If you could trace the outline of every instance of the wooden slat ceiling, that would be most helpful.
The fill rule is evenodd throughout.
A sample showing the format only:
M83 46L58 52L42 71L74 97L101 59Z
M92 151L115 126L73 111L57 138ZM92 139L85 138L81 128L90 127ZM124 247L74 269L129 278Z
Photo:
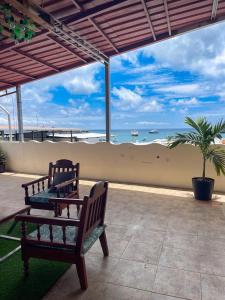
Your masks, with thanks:
M108 57L160 41L194 29L218 22L225 19L225 0L129 0L125 1L111 0L33 0L28 3L40 6L43 10L67 25L68 27L94 46ZM0 90L6 89L16 85L28 82L90 63L94 61L92 57L83 52L78 48L64 41L44 26L42 26L35 20L37 31L35 36L30 43L24 42L17 44L10 39L8 29L0 13L0 22L5 27L0 38ZM15 16L19 16L20 12L16 10L14 5L17 1L8 1L4 0L3 2L10 3L14 10Z

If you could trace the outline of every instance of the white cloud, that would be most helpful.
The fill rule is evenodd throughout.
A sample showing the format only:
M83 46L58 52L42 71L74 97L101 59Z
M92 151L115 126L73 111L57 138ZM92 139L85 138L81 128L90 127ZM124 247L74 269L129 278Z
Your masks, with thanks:
M165 122L158 122L144 121L138 121L140 122L136 122L136 124L141 125L165 125L169 123Z
M89 103L88 103L83 100L81 100L69 99L68 102L71 106L70 106L66 108L65 107L61 109L61 113L64 115L68 116L79 115L83 115L91 112L89 111L90 107Z
M163 110L163 105L157 101L155 100L151 100L147 101L140 106L138 110L140 112L159 112Z
M192 94L198 92L199 88L199 84L192 83L194 84L181 84L177 85L165 86L158 88L157 91L163 92L167 92L175 94L181 94L183 95L188 94Z
M197 98L193 97L194 98L189 98L191 99L187 98L183 99L171 100L170 103L171 105L178 106L194 106L199 105L199 102Z
M225 24L217 24L212 26L182 35L157 44L149 46L143 49L143 54L147 57L154 57L156 62L166 67L171 67L178 70L186 70L212 77L218 77L225 74Z
M141 52L141 50L135 50L127 53L122 54L114 57L111 59L111 71L114 72L118 72L120 71L127 72L129 68L130 69L127 65L128 64L130 65L131 69L135 68L139 66L139 55Z
M115 86L112 90L112 94L116 97L116 100L113 101L114 106L119 108L123 110L129 110L135 108L142 103L142 98L140 94L124 87L116 88Z
M88 95L92 93L98 92L100 87L100 82L95 78L98 73L100 68L100 64L92 64L80 68L59 74L40 80L27 84L22 87L22 94L23 100L29 100L38 103L42 103L53 100L53 93L56 88L63 87L71 94L81 94Z
M115 107L121 110L127 111L132 110L136 110L136 112L158 112L162 111L163 107L164 106L155 99L147 98L142 95L144 91L138 87L136 87L133 91L127 88L123 87L118 88L114 87L112 91L113 96L114 94L113 104Z

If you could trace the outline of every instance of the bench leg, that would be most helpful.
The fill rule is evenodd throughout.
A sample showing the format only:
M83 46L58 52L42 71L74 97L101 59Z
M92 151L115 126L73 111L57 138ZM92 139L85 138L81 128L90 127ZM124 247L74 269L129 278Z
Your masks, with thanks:
M24 271L24 275L26 278L29 274L29 262L28 258L23 258L23 265Z
M9 229L8 228L7 234L9 234L13 231L16 226L18 222L14 220L12 224Z
M78 262L76 264L77 271L80 283L81 289L86 290L88 288L87 277L86 271L85 260L83 256L81 256L80 258L79 256Z
M105 232L105 230L99 238L101 245L104 255L104 256L108 256L109 254L108 246L107 241L106 235Z

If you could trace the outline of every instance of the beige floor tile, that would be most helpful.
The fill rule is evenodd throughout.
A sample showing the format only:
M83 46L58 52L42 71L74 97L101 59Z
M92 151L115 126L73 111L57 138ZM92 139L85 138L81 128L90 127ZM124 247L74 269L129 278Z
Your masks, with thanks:
M115 257L118 258L122 257L123 254L125 250L128 245L129 242L126 240L121 240L115 239L117 240L107 238L108 245L109 251L109 256ZM91 253L103 254L102 249L99 241L97 241L92 247L90 250Z
M154 278L155 280L156 267L155 265L145 264L145 263L128 260L125 260L121 259L119 263L117 265L114 271L109 277L109 282L115 284L117 284L129 287L145 290L151 291L153 286Z
M81 300L94 300L92 299L101 300L151 300L150 296L152 295L149 292L121 286L117 285L109 284L103 284L99 283L90 287L88 291L85 292L81 298Z
M169 268L159 267L157 271L156 278L154 283L153 292L164 294L171 296L189 299L194 300L201 300L200 276L200 274L186 271Z
M119 261L119 259L108 256L109 257L105 257L102 255L89 253L85 256L88 279L90 281L101 281L103 282L107 280L107 278L114 270Z
M223 277L213 276L207 275L203 274L205 275L201 275L202 295L202 300L225 300L225 278Z
M220 254L221 253L214 253L214 254L209 251L209 253L205 253L208 251L204 250L202 251L205 252L201 255L200 260L200 272L203 273L214 275L223 276L225 276L225 256Z
M217 253L221 255L225 256L225 236L224 234L223 238L209 237L205 236L198 236L198 246L200 250L204 252L204 249L207 253L209 252L213 253Z
M168 217L164 217L161 215L160 214L154 215L152 211L151 212L151 213L143 215L141 220L139 224L144 228L145 228L146 231L151 230L156 230L165 231L167 230L168 222Z
M140 226L133 234L132 239L132 241L139 242L150 242L148 243L155 242L163 242L165 238L166 232L167 231L151 230L148 229L148 230L144 227Z
M199 229L200 221L195 219L194 220L187 218L177 217L172 216L169 220L168 222L168 226L167 231L171 232L175 232L187 234L197 234Z
M152 293L151 295L151 299L149 300L182 300L182 299L184 300L184 298L173 297L165 295L155 294L157 293Z
M106 227L106 231L107 237L108 239L117 240L123 240L130 241L133 235L136 230L135 226L126 226L114 225L110 224Z
M169 267L177 269L187 270L188 271L199 272L200 268L200 257L199 252L194 249L185 249L175 248L163 247L161 255L159 261L159 265L162 266Z
M161 252L162 244L162 242L158 241L151 241L147 240L146 242L137 242L132 240L128 245L123 254L122 258L128 259L131 260L139 261L152 264L158 264L159 257Z
M184 234L176 232L167 232L167 234L165 238L164 243L163 245L166 247L173 247L183 249L187 249L192 248L196 249L198 247L197 242L198 238L197 235L189 234Z

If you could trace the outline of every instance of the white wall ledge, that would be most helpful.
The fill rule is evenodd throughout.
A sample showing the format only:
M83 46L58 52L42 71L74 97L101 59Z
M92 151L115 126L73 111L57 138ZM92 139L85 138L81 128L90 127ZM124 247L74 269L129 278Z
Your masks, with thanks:
M8 154L8 170L15 172L35 174L47 174L48 170L48 163L63 158L72 160L81 164L81 177L94 180L105 179L116 182L130 183L159 186L181 188L191 188L191 177L201 176L202 170L202 160L201 155L197 149L190 145L183 145L171 150L165 146L157 143L144 145L138 145L130 143L117 144L103 143L90 144L85 142L57 142L47 141L41 142L35 141L23 142L25 143L13 142L1 142L0 147ZM207 176L215 178L215 189L221 192L225 192L225 176L218 177L215 172L211 164L207 164ZM220 146L225 148L225 145Z

